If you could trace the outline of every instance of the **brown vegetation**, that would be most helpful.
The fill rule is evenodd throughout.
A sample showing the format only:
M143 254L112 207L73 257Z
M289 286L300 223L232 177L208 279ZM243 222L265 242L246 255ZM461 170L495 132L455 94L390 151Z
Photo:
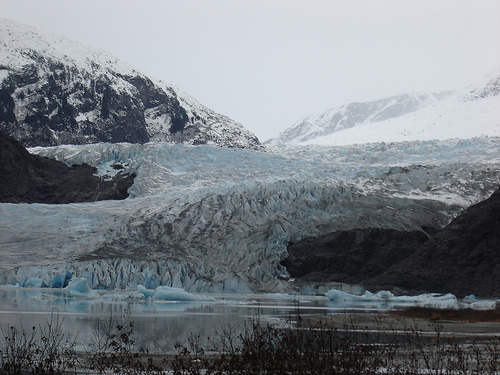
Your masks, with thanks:
M0 374L33 374L37 375L60 374L173 374L206 375L215 374L367 374L386 373L402 375L419 374L497 374L500 369L500 339L480 343L472 342L464 343L443 335L443 326L438 320L430 323L431 331L424 331L407 319L397 326L391 325L394 320L375 319L371 328L359 325L355 318L345 315L343 325L339 326L330 321L313 326L305 325L300 315L294 323L290 320L281 326L265 324L257 320L251 323L242 333L237 333L233 326L225 326L212 340L209 348L201 347L198 337L192 336L188 343L176 344L177 354L164 356L160 360L135 347L133 325L128 316L120 317L110 317L109 321L98 325L88 353L76 353L74 339L63 336L58 320L48 324L49 328L40 327L27 331L10 327L2 331L3 342L0 338Z

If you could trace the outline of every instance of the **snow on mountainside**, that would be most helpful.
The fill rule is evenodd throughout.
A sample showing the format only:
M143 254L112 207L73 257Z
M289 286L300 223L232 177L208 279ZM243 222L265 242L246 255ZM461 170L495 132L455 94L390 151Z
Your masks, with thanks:
M496 75L474 88L469 88L462 92L446 92L438 94L421 95L399 95L371 102L350 104L334 108L316 117L310 117L293 125L277 137L266 142L272 144L302 143L307 144L340 145L375 142L396 142L405 141L460 138L464 139L486 135L493 136L500 136L500 75Z
M41 32L37 29L0 18L0 129L13 136L27 146L46 146L71 143L78 144L105 142L131 142L166 141L193 144L206 144L255 149L262 148L256 136L234 121L207 108L173 86L152 79L134 69L131 65L120 60L103 50L88 47L64 37Z
M303 238L339 230L374 227L404 230L419 230L423 227L441 227L447 224L460 210L489 196L500 184L500 143L498 138L481 138L461 141L432 142L384 143L345 147L287 146L271 152L201 146L172 145L168 143L68 145L30 149L34 153L63 161L70 165L85 162L97 168L99 175L111 177L115 162L125 167L123 172L137 174L127 200L60 205L0 203L0 283L24 286L63 286L72 278L85 277L92 288L136 290L138 285L153 289L160 285L180 287L193 292L247 292L251 291L290 292L296 286L286 280L288 273L279 262L285 258L288 244Z

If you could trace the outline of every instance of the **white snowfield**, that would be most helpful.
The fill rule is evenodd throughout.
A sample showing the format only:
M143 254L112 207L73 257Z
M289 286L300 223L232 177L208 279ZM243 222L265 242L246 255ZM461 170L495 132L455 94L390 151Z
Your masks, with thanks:
M2 40L3 45L0 51L0 61L11 69L22 69L24 66L32 63L34 54L42 54L47 59L62 62L69 65L73 65L83 70L91 72L95 75L107 75L109 71L120 72L123 74L134 75L139 74L131 65L117 58L105 50L87 46L72 40L66 37L49 33L43 32L33 27L15 22L0 17L0 40Z
M293 282L287 280L287 271L279 263L286 255L287 244L302 238L341 229L376 227L416 230L426 226L444 226L463 208L486 198L500 185L500 138L484 137L477 139L396 143L378 143L350 146L282 146L266 152L206 146L173 145L168 143L130 144L100 144L35 148L31 152L73 164L85 162L97 167L100 175L111 175L113 163L121 163L126 171L138 173L127 200L58 205L34 204L0 204L0 285L64 287L73 280L86 279L90 289L154 290L164 293L159 287L182 288L189 292L245 293L254 292L295 292ZM82 281L73 290L85 292Z
M500 136L500 96L497 95L480 100L470 101L462 101L456 98L451 99L402 116L378 122L362 124L353 128L347 129L305 142L307 144L332 145L344 145L371 142L392 142L422 140L445 140L451 136L464 139L485 136Z
M397 142L423 140L445 140L451 138L465 139L484 136L500 137L500 73L496 72L485 77L483 81L460 91L434 94L406 94L364 103L353 103L333 108L319 115L309 117L296 123L277 137L266 142L272 144L300 144L341 145L360 144L374 142Z

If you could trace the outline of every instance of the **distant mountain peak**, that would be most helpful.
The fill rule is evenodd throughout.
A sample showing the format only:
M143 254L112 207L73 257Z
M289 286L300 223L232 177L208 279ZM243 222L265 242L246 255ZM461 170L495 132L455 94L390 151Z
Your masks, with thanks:
M465 97L465 100L478 100L500 95L500 73L496 74L497 75L487 77L484 82L476 87L471 88L469 92Z
M283 132L275 139L265 142L273 144L299 143L311 141L317 138L322 137L347 129L353 128L362 124L373 123L387 120L405 115L429 106L435 105L452 94L451 91L429 94L415 93L396 95L390 97L367 102L353 102L349 104L338 106L316 116L312 116L297 122Z
M264 142L271 145L298 144L344 145L360 143L389 142L476 137L483 136L500 136L500 118L498 109L500 108L500 73L490 75L480 82L461 91L454 92L450 91L428 94L415 93L399 95L368 102L357 102L335 107L316 116L312 116L299 121L281 133L278 137Z
M150 141L165 141L190 144L210 144L231 147L258 149L263 148L257 137L238 123L209 109L175 87L148 77L104 50L88 47L64 37L42 32L35 28L0 18L0 39L3 45L0 51L0 129L13 136L27 146L48 146L67 143L80 144L102 142L120 142L143 143Z

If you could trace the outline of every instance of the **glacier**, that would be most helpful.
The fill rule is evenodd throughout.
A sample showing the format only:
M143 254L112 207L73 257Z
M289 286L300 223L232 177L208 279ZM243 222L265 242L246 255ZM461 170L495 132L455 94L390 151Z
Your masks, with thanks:
M161 287L180 288L188 292L207 293L254 293L258 292L295 293L297 288L280 262L286 255L287 245L300 239L337 230L376 227L410 230L444 226L461 210L488 197L500 184L500 139L493 137L480 138L369 144L346 146L290 145L271 147L267 152L204 145L196 146L158 142L142 144L111 144L67 145L31 148L30 152L62 161L70 165L84 162L96 167L100 175L110 177L116 170L113 165L120 164L125 172L135 172L137 176L126 200L55 205L0 203L0 284L65 288L74 280L84 279L92 290L153 290Z

